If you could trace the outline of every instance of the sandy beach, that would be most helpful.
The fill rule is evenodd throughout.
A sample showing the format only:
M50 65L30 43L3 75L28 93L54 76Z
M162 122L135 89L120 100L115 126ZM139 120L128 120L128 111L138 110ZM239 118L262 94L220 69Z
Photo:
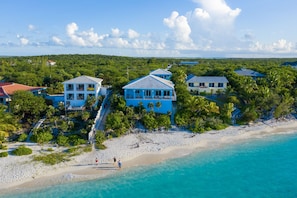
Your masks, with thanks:
M202 134L195 134L175 128L165 132L139 133L132 133L119 138L116 138L105 141L107 149L103 150L97 150L77 156L72 157L70 161L64 162L53 166L45 165L39 162L33 162L32 157L41 153L47 152L48 145L40 145L32 143L26 143L24 144L33 150L33 154L26 156L15 156L9 155L8 157L0 158L0 195L6 193L24 190L68 182L94 179L103 177L116 173L121 170L113 162L113 156L122 161L122 169L132 168L136 166L141 166L154 164L165 160L184 156L194 152L197 152L212 148L253 138L262 138L268 135L279 133L292 133L297 131L297 120L293 118L278 121L276 120L270 120L249 125L237 126L231 126L223 130L217 131L212 131ZM11 150L24 143L13 143L8 145L8 149ZM61 147L53 147L54 152L66 149ZM99 164L95 163L95 158L99 158Z

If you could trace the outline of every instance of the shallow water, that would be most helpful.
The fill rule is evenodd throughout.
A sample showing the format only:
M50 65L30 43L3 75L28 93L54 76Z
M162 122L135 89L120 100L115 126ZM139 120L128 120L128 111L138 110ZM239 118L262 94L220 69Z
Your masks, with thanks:
M3 196L4 197L78 197L169 197L234 197L238 198L243 197L262 197L277 198L284 197L288 198L297 196L297 134L280 134L259 139L252 139L226 146L213 148L213 149L189 155L185 157L166 161L155 165L124 170L110 177L96 180L58 185L27 193Z

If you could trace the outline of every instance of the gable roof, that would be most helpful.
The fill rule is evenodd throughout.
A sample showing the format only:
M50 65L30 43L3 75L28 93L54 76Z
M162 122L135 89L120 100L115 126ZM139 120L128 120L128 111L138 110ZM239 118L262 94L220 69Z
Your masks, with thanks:
M148 75L133 81L132 81L122 88L125 89L174 89L174 85L171 81L161 78L157 76L152 75Z
M159 69L155 70L149 73L152 75L171 75L173 74L169 71L165 69Z
M83 75L84 76L80 76L63 82L63 84L75 83L73 84L82 83L101 83L103 80L104 79L92 77Z
M193 76L186 81L186 82L191 83L199 82L212 83L228 83L228 81L226 77L222 76L198 76L200 77L196 76Z
M0 82L0 97L3 96L1 97L5 96L8 97L10 95L14 95L12 94L16 91L33 91L37 90L44 89L43 87L34 87L21 84L9 82Z
M242 68L234 71L239 75L244 76L258 77L262 77L265 75L263 74L262 74L253 70L249 69Z

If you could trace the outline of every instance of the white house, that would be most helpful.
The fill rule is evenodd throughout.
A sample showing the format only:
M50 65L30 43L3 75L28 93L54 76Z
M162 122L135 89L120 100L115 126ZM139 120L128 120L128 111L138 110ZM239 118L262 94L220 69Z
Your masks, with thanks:
M155 70L151 72L150 71L150 75L154 75L165 79L170 80L172 76L172 73L166 69L158 69L156 70Z
M173 113L173 107L172 102L176 100L176 97L174 89L174 84L170 81L153 75L149 75L138 79L130 82L130 83L123 87L124 91L124 97L126 101L126 106L137 106L141 103L148 111L152 110L158 113L163 113L165 114L169 112ZM153 107L149 107L149 104L153 104Z
M53 66L57 63L55 61L49 60L46 62L47 67L48 66Z
M219 91L223 91L227 88L228 80L227 81L226 77L212 76L197 76L191 75L187 78L186 82L187 84L187 88L190 92L197 93L197 94L202 92L207 93L212 93L214 94L218 92Z
M87 76L80 76L73 79L63 82L64 88L64 103L66 108L70 110L71 109L80 109L84 106L88 96L92 97L93 96L97 99L100 93L101 85L103 79Z

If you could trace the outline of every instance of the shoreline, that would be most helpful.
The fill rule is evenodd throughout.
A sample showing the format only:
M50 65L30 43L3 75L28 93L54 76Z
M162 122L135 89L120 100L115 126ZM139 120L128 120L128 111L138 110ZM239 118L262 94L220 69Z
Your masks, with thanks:
M231 126L223 130L215 131L211 131L201 134L195 134L184 131L178 131L176 130L163 133L135 133L126 135L122 137L108 140L103 143L107 146L107 150L97 150L74 157L71 161L52 166L44 165L38 162L30 162L30 156L12 156L0 158L0 169L2 173L0 173L0 196L14 192L27 192L37 190L41 188L72 182L98 179L117 174L119 171L116 164L114 165L112 159L115 156L123 162L123 170L130 169L134 167L147 166L159 163L169 159L178 158L197 152L201 152L218 147L253 139L257 139L276 134L289 133L293 133L297 132L297 120L293 118L291 119L279 121L275 120L270 120L253 124L254 125ZM42 147L36 144L28 143L34 150L33 155L38 153ZM9 148L17 146L19 144L8 144ZM97 156L99 160L99 165L94 164Z

